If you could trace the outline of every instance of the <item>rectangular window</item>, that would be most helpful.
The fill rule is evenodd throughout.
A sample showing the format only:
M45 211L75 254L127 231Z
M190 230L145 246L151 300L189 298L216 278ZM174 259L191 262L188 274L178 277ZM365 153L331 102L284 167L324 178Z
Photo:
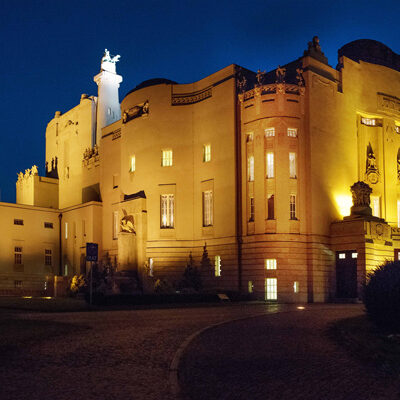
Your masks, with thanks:
M174 195L172 194L163 194L160 198L161 217L161 221L160 222L161 228L174 228Z
M14 225L24 225L24 221L21 219L14 219Z
M162 166L164 167L168 166L172 166L173 164L173 155L172 150L162 150Z
M297 129L295 128L287 128L287 136L290 137L297 137Z
M381 218L380 217L380 197L378 196L371 196L371 204L372 212L373 216Z
M15 280L14 283L14 288L17 289L21 289L23 285L21 284L24 283L20 280Z
M249 182L253 182L254 180L254 156L249 156L248 159L248 180Z
M274 137L275 135L275 128L268 128L266 129L265 130L265 136L268 137Z
M400 200L397 200L397 227L400 228Z
M289 166L290 178L294 179L295 178L297 177L296 164L296 153L292 152L289 152Z
M65 222L65 239L68 239L68 222Z
M113 239L117 239L118 238L119 224L118 215L118 211L114 211L113 214Z
M15 246L14 249L14 261L15 265L21 265L23 264L22 255L23 248L20 246Z
M267 203L268 211L268 217L266 217L270 220L273 220L274 218L274 195L272 194L268 196L268 205Z
M52 266L52 250L50 249L45 249L45 266Z
M216 257L215 255L215 275L216 277L220 277L221 275L221 258L218 254Z
M53 229L53 223L49 222L44 222L44 228Z
M346 254L344 253L340 253L338 257L340 258L338 259L345 259L346 258Z
M153 258L149 258L149 268L148 275L151 277L153 277L154 269L154 263Z
M365 125L372 126L376 126L376 121L375 119L367 118L361 118L361 123Z
M252 281L248 281L248 293L253 293L253 287L254 289L253 283Z
M254 197L250 197L249 208L249 222L253 222L255 219L255 212Z
M265 292L266 290L265 296L266 300L277 300L277 279L275 278L267 278L265 282Z
M246 136L246 142L248 143L253 142L254 136L253 132L249 132L251 133L247 133Z
M132 157L131 155L130 162L130 170L128 171L133 172L136 170L136 158L134 154Z
M209 144L207 144L203 146L203 162L207 162L211 161L211 145Z
M203 194L203 226L212 226L213 224L213 193L210 189L209 191L204 191Z
M269 152L267 153L266 154L266 169L267 173L266 174L267 178L274 178L274 154L273 152Z
M352 258L357 258L358 257L358 253L356 252L354 252L350 255L352 255Z
M275 259L265 259L265 268L268 270L276 270L277 268L277 260Z
M291 220L295 220L297 219L296 214L296 195L290 195L290 218Z
M293 289L294 293L299 293L299 283L298 281L294 281L293 285Z

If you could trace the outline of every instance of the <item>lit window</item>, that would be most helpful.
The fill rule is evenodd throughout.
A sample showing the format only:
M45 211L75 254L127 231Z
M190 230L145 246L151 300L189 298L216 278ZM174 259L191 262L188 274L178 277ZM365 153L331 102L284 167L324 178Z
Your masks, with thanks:
M52 266L52 250L50 249L45 249L45 265L48 266Z
M340 253L339 255L339 259L345 259L346 258L346 254L344 253Z
M65 264L64 269L64 276L68 276L68 266L69 265Z
M173 164L173 155L172 150L163 150L162 153L162 165L163 167L168 166L172 166Z
M65 222L65 239L68 239L68 222Z
M21 219L14 219L14 225L24 225L24 221Z
M293 289L294 293L299 293L299 283L298 281L294 281L293 285Z
M22 251L23 251L22 247L19 246L15 246L14 249L14 263L17 265L22 265Z
M252 142L253 142L253 138L254 138L253 132L246 134L246 141L247 143Z
M296 214L296 195L290 195L290 218L291 220L295 220L297 219Z
M20 280L15 280L14 283L14 288L17 289L23 288L22 287L22 283L24 283Z
M212 226L213 224L213 193L210 189L210 191L204 191L203 194L203 226Z
M265 136L268 137L274 137L275 135L275 128L268 128L266 129L265 130Z
M400 200L397 200L397 227L400 228Z
M149 276L152 277L153 277L154 267L154 265L153 258L149 258Z
M380 216L380 197L378 196L371 196L371 205L373 217L374 216L379 218Z
M211 145L209 144L207 144L203 146L203 162L209 162L211 159Z
M267 278L265 284L265 292L266 290L265 296L266 300L277 300L277 279L275 278Z
M134 154L132 157L131 155L130 164L130 172L134 172L136 169L136 158Z
M216 257L215 255L215 275L216 277L220 277L221 275L221 258L218 254Z
M275 259L265 259L265 268L268 270L276 270L277 268L277 260Z
M44 222L44 228L53 229L53 223L49 222Z
M174 226L174 195L172 194L163 194L160 199L161 207L161 220L160 222L161 228L173 228Z
M357 258L358 257L358 253L357 252L353 252L352 254L352 258Z
M296 168L296 153L292 152L290 152L289 155L289 164L290 174L290 178L296 178L296 173L297 175Z
M272 152L268 152L266 155L266 165L267 175L266 173L267 178L273 178L274 176L274 153Z
M295 128L287 128L287 136L290 137L297 137L297 129Z
M254 181L254 156L249 156L248 159L248 181L250 182Z
M118 238L119 224L118 215L118 211L114 211L113 214L113 239L117 239Z
M250 211L249 222L253 222L255 219L255 212L254 197L250 197L250 201L249 205L250 207Z
M372 126L376 126L376 119L366 118L361 118L361 123L365 125Z
M253 293L253 287L254 289L253 283L252 281L248 281L248 293Z
M269 195L267 200L268 204L267 203L268 213L268 217L266 217L270 220L273 220L274 218L274 195L272 194L270 195Z

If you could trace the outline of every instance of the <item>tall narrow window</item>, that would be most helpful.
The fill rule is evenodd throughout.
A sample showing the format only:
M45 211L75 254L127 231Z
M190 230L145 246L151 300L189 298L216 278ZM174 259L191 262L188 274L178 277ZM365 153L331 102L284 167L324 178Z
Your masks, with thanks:
M130 172L134 172L136 169L136 159L135 155L132 155L130 159Z
M265 130L265 136L268 137L274 137L275 135L275 128L268 128L266 129Z
M372 212L373 216L378 217L380 217L380 197L378 196L371 196L371 204Z
M204 191L203 194L203 226L212 226L213 224L213 193L210 189L209 191Z
M277 268L277 260L275 259L265 259L265 268L268 270L276 270Z
M173 154L172 150L162 150L162 166L164 167L168 166L172 166L173 164Z
M203 162L207 162L211 161L211 145L209 144L205 144L203 147Z
M14 249L14 263L17 265L21 265L23 264L22 259L22 252L23 250L21 246L15 246Z
M45 266L52 266L52 250L50 249L45 249Z
M293 289L294 293L299 293L299 281L294 281L293 285Z
M220 277L221 275L221 258L218 254L216 257L215 255L215 275L216 277Z
M255 210L254 201L254 197L250 197L250 202L249 206L250 210L249 214L249 222L253 222L255 218Z
M268 209L268 219L271 220L275 219L274 216L274 195L272 194L268 196L268 205L267 203Z
M297 129L295 128L287 128L287 136L290 137L297 137Z
M400 200L397 200L397 225L399 229L400 227Z
M254 156L249 156L248 159L248 180L249 182L253 182L254 180Z
M174 226L174 195L172 194L164 194L160 196L161 220L160 222L161 228L173 228Z
M295 178L297 177L296 164L296 153L292 152L289 152L289 166L290 178Z
M119 224L118 215L118 211L114 211L113 214L113 239L117 239L118 238Z
M265 299L268 300L277 300L277 279L275 278L267 278L265 282Z
M68 222L65 222L65 239L68 239Z
M290 195L290 218L291 220L295 220L297 219L296 214L296 195Z
M266 172L267 178L273 178L274 176L274 154L273 152L269 152L267 153L266 154L266 168L267 174Z
M249 132L251 133L247 133L246 136L246 142L248 143L253 142L254 136L253 132Z

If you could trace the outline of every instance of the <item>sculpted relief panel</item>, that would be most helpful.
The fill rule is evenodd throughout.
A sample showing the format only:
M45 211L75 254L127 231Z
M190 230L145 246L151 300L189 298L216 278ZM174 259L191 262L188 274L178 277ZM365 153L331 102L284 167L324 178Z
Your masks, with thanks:
M394 96L389 95L382 93L377 93L378 99L378 110L393 114L399 115L400 113L400 99Z

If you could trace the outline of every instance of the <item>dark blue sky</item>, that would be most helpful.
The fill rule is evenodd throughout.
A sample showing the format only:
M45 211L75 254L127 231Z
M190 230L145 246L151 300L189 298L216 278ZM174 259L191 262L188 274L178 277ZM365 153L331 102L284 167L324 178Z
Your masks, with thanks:
M359 0L316 1L298 0L277 1L193 0L180 1L60 0L0 0L0 36L2 52L1 63L2 76L0 80L0 116L3 128L0 137L0 178L1 200L15 202L16 173L37 163L41 176L44 172L46 126L56 110L64 112L79 103L81 93L98 94L92 77L98 73L104 48L122 56L116 70L124 79L120 89L120 100L131 89L145 79L164 77L183 83L195 81L234 62L252 70L269 70L298 58L314 35L320 36L320 43L332 66L336 66L338 48L354 39L371 38L382 42L400 54L399 16L400 0L363 1Z

